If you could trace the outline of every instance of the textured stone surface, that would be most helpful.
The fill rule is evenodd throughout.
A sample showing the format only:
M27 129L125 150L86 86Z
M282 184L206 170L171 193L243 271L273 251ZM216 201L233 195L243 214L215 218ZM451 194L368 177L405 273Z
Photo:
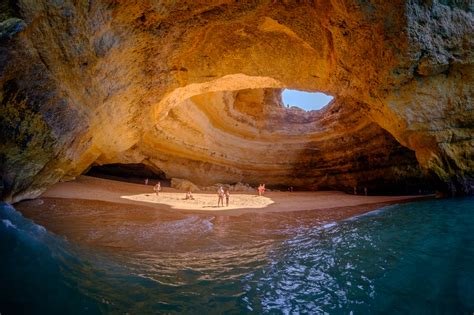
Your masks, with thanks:
M33 197L57 180L73 178L95 164L122 163L143 163L163 170L168 177L186 178L200 185L221 182L269 183L310 187L347 189L353 185L384 185L396 187L401 183L418 185L422 169L442 191L453 193L473 193L474 173L474 121L472 95L473 53L473 6L464 1L319 1L302 3L265 1L253 2L216 1L206 5L193 1L168 2L156 1L56 1L21 0L0 2L0 161L2 198L10 201ZM285 87L313 91L323 91L335 96L335 102L322 112L306 113L281 107L278 90Z

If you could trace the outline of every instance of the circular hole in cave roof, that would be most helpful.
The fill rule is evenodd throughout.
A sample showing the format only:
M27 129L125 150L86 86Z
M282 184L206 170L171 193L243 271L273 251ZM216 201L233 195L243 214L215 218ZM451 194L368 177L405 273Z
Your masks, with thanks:
M318 110L322 108L328 104L332 101L334 97L320 92L308 92L288 89L284 89L282 93L282 99L285 106L289 107L294 106L302 109L306 111Z

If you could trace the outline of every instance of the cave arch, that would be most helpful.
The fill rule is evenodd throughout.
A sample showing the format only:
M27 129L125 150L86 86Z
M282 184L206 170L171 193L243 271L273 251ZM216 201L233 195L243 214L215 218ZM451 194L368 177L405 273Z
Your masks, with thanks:
M59 5L47 2L36 5L19 0L15 16L4 15L7 20L1 40L0 119L1 135L12 135L1 142L2 199L13 201L36 196L55 181L74 178L94 163L126 163L151 157L157 165L164 164L154 145L176 144L168 152L177 158L174 169L185 175L193 176L194 170L244 176L232 171L233 159L217 150L203 154L212 139L198 136L204 127L194 117L195 127L186 126L188 136L178 141L174 135L179 134L184 102L201 103L203 98L226 97L231 99L244 89L292 89L330 91L339 100L323 111L328 115L320 135L324 140L324 126L337 127L337 122L330 119L333 114L351 112L347 119L352 132L339 133L341 139L351 139L360 126L371 123L386 131L402 146L414 151L421 168L435 178L444 192L474 194L474 169L472 149L474 117L471 113L472 85L472 12L457 3L378 2L361 3L348 0L297 3L289 2L257 2L245 5L237 2L222 1L214 4L186 3L186 11L179 3L123 2L112 5L98 1L86 6L70 2ZM269 124L258 134L250 128L240 136L242 141L266 149L264 140L279 134L289 136L293 144L301 140L287 128L271 129ZM188 157L209 159L217 163L186 165ZM247 157L241 167L246 172L253 169L252 159ZM194 134L199 145L190 146L188 138ZM5 99L5 95L18 95L23 99ZM273 171L276 166L262 165L261 169ZM308 128L289 123L298 130ZM175 125L167 120L176 117ZM146 13L146 19L137 18ZM16 91L7 91L13 85Z
M186 178L201 186L223 183L245 182L254 185L264 182L271 187L293 186L302 189L336 189L351 191L354 186L366 185L372 193L409 193L417 192L425 178L417 162L414 152L402 146L388 133L368 118L364 111L338 99L333 100L330 105L319 111L289 110L283 106L281 83L265 78L251 79L247 76L235 75L241 79L238 84L228 85L226 80L234 78L229 76L222 80L214 80L210 83L183 88L163 100L154 110L167 110L167 115L158 115L160 119L153 124L153 129L141 140L142 156L153 157L153 151L158 151L160 158L149 160L171 177ZM258 82L260 88L255 88L254 82ZM407 185L408 180L417 184ZM359 148L354 150L351 146Z

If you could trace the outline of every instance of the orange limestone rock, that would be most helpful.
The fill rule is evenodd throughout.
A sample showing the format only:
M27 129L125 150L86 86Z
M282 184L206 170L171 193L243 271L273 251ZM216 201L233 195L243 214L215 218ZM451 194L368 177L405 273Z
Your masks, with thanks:
M474 194L473 36L473 7L461 1L409 1L371 2L329 0L307 3L264 1L253 2L217 1L207 5L199 1L35 1L19 0L0 2L0 192L3 200L13 202L38 196L48 186L60 180L68 180L88 170L92 165L142 163L172 178L186 179L201 186L240 182L256 185L293 186L308 189L340 189L351 191L354 186L369 187L369 191L396 192L408 188L416 190L428 181L440 191L451 194ZM334 101L321 111L306 112L282 106L280 90L284 88L326 92L334 96Z

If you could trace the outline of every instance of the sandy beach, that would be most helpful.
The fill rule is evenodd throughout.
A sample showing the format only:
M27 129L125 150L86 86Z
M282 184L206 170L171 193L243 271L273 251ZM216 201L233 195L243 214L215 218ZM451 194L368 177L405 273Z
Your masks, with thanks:
M426 196L372 196L350 195L341 192L333 191L303 192L269 192L262 196L249 193L239 192L231 193L229 207L217 207L217 194L208 192L197 192L193 194L195 200L185 200L185 192L164 186L158 197L153 191L153 185L143 185L116 181L86 176L80 176L74 181L58 183L46 191L41 197L45 199L52 198L91 200L103 201L122 204L138 205L165 210L175 210L189 212L198 212L231 215L240 215L246 213L284 212L327 209L346 207L356 207L389 204L428 197Z
M73 241L107 249L133 251L149 249L158 250L173 251L176 240L180 240L180 245L192 250L203 240L195 230L207 229L212 224L212 231L234 242L239 242L235 235L248 237L249 233L284 230L290 227L310 226L318 223L333 222L369 212L387 205L419 199L432 198L428 196L356 196L334 191L306 192L267 192L264 197L249 193L232 193L229 207L217 207L217 194L209 192L203 193L194 193L195 200L185 200L185 192L165 187L158 197L153 191L153 185L143 185L85 176L80 176L75 181L58 183L49 189L38 199L20 202L15 206L23 215L57 234L62 235ZM143 234L159 233L144 243Z

